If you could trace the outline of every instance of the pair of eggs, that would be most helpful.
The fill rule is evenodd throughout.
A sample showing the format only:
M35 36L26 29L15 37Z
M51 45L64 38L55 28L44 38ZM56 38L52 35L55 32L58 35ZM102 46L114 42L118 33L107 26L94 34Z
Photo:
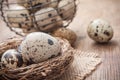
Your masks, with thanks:
M8 12L7 15L7 19L9 23L10 26L16 28L22 28L23 30L23 32L32 32L37 31L37 29L34 27L33 26L32 22L33 16L30 15L28 11L29 10L27 10L22 6L17 5L13 6L14 5L10 6L10 7L12 11ZM50 31L57 28L62 26L63 24L61 19L57 12L54 8L49 8L51 7L43 9L42 9L39 11L35 13L35 19L37 23L38 27L38 30L44 31Z
M58 29L58 28L63 26L63 20L69 20L73 18L75 11L75 1L73 0L60 0L62 1L58 0L36 0L32 1L33 6L37 4L38 4L38 6L44 5L44 4L48 4L48 3L51 5L46 5L48 7L43 7L42 9L42 7L39 9L34 13L35 17L35 22L36 20L37 26L38 28L32 26L34 25L32 21L33 17L34 18L27 9L28 5L29 6L31 5L27 3L29 2L24 0L22 1L23 0L18 0L18 4L20 4L20 5L11 5L9 8L10 11L7 12L7 19L9 23L10 26L13 27L18 28L22 28L23 30L23 32L27 33L31 32L40 31L38 30L48 32ZM19 3L23 3L24 4L21 4ZM26 2L24 3L22 2Z
M4 53L1 59L2 64L2 68L15 68L23 66L32 64L41 62L57 56L57 54L58 56L61 50L60 44L57 39L45 33L39 32L35 32L33 33L29 33L31 34L27 35L18 48L17 52L15 49L13 49L9 50Z

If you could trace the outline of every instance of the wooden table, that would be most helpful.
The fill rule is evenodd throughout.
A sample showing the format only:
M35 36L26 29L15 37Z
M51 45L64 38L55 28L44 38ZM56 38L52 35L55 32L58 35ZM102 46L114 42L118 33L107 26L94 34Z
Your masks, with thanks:
M96 52L97 53L102 57L102 62L103 62L93 73L93 74L88 76L85 80L120 80L120 0L78 0L80 1L80 5L79 3L78 8L76 16L73 21L70 25L69 28L73 29L76 33L78 35L78 39L75 45L76 48L81 50L84 51ZM98 18L101 18L106 20L109 21L112 26L114 30L114 36L110 43L106 44L98 44L91 40L88 36L86 31L87 29L88 24L93 20ZM9 31L9 30L2 21L0 21L1 25L0 26L0 42L1 42L6 39L15 35L14 33Z

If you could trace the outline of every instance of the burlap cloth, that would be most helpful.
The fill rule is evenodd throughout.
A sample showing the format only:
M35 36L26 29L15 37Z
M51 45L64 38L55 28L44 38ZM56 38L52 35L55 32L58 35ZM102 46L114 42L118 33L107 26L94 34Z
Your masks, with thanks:
M74 59L73 63L72 64L68 70L60 77L57 79L54 80L84 80L88 75L92 74L93 71L96 70L97 66L101 63L101 59L97 53L89 52L84 52L79 50L75 50Z

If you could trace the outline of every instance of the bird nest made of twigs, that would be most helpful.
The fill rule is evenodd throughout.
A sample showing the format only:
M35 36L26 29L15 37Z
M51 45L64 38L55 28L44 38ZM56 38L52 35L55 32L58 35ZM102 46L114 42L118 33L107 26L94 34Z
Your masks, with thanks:
M60 28L67 27L72 21L75 15L76 11L76 0L15 0L1 0L0 3L0 10L3 21L6 23L7 27L9 27L11 31L13 31L17 34L24 36L28 33L35 32L41 32L51 33L55 31ZM3 70L0 66L0 80L49 80L54 79L60 76L69 66L73 61L74 57L73 56L73 48L72 48L70 43L65 39L57 38L61 45L61 54L58 56L42 62L36 64L32 64L24 67L21 67L13 69L8 69L4 68ZM17 48L20 44L22 42L23 38L12 38L2 43L0 43L0 60L2 55L6 50L13 49L17 49ZM19 29L23 31L21 32L17 31L17 29ZM1 65L3 64L1 63L0 63Z
M2 69L1 67L0 72L0 80L49 80L54 79L60 76L70 65L73 61L74 57L73 56L73 49L70 45L68 41L64 39L57 38L61 45L61 54L58 56L45 61L37 64L32 64L28 66L18 68L14 69ZM10 39L2 43L0 43L0 57L6 50L10 49L14 49L18 47L17 46L21 45L20 44L23 39L24 38L12 38L14 39Z

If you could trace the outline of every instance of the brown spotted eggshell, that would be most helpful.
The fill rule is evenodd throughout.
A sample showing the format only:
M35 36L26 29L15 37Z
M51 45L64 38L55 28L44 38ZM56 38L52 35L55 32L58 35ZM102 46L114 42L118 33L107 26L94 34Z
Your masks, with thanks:
M40 8L44 7L42 6L45 2L46 3L50 2L50 0L31 0L31 3L30 0L17 0L17 2L18 4L23 6L27 8L30 8L32 4L32 6L34 6L40 4L38 5L42 7Z
M31 28L32 23L31 18L28 11L22 6L18 5L12 5L9 7L9 11L5 12L7 13L7 21L8 21L10 26L16 28L22 28L27 29Z
M9 49L11 50L8 50L2 55L1 60L2 65L0 66L3 68L13 68L11 69L15 68L20 67L24 64L23 63L22 55L14 49Z
M90 38L97 42L103 43L107 42L111 40L113 36L113 30L109 23L104 20L100 19L95 19L97 20L92 21L88 27L87 31Z
M48 8L46 8L42 9L35 13L35 17L39 28L41 31L49 32L57 29L58 28L63 26L63 24L62 20L55 9L50 7Z
M58 5L59 0L50 0L49 7L51 7L56 8Z
M75 32L70 29L66 28L60 28L56 30L51 34L56 37L60 37L68 40L71 44L72 46L74 44L77 38L77 36Z
M74 16L76 6L75 5L75 0L61 0L58 5L58 12L60 16L61 16L63 20L71 20Z
M35 7L32 9L39 9L37 10L47 7L51 7L56 8L57 6L59 1L57 0L31 0L31 3L30 0L17 0L17 2L18 4L23 6L27 8L28 9L31 7Z
M24 40L22 42L20 46L20 48L23 58L24 61L30 64L34 63L38 63L49 59L58 55L60 51L60 44L56 38L52 37L52 36L42 32L36 32L28 34Z

